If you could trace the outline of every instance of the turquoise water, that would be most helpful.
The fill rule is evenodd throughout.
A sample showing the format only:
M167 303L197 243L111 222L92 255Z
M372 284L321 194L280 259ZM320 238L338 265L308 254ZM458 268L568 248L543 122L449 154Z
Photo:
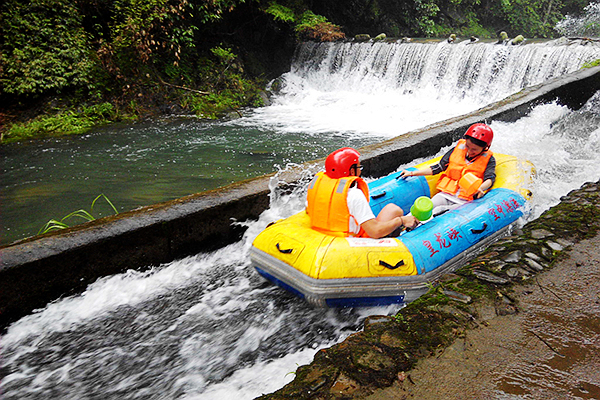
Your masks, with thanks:
M300 163L322 157L335 148L347 145L359 147L375 141L375 138L328 134L318 136L290 133L283 136L278 132L253 126L240 126L233 123L210 123L191 118L173 118L131 125L106 127L84 135L13 144L0 147L0 169L2 177L0 185L1 244L36 234L49 219L60 219L72 212L81 209L91 212L91 202L102 193L122 212L223 186L238 181L274 172L291 162ZM92 214L96 217L111 215L113 211L109 204L103 198L96 203ZM71 218L69 224L82 223L83 219Z

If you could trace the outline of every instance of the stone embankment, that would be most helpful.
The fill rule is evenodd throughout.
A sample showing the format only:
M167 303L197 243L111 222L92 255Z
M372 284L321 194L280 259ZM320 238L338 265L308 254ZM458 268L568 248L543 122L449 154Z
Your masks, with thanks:
M365 321L363 330L350 336L344 341L330 348L319 351L311 364L298 368L294 381L275 393L262 396L260 400L289 399L353 399L408 398L410 391L401 388L408 382L415 387L411 377L418 362L439 353L470 332L487 325L490 318L515 316L521 312L523 287L537 282L538 274L557 269L565 260L570 251L576 251L578 243L584 239L597 238L600 221L600 182L585 184L562 198L560 203L509 236L501 239L455 273L444 276L427 294L404 308L396 316L372 316ZM600 292L588 298L597 303ZM461 373L454 373L457 381Z

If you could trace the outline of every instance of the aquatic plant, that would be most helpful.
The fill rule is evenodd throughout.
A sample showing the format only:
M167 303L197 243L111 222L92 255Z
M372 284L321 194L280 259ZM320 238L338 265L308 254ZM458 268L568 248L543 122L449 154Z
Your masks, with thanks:
M91 205L90 212L83 209L78 210L70 213L64 217L60 220L52 219L47 222L38 232L38 235L46 233L51 231L69 228L71 226L66 223L66 221L72 218L78 218L82 219L86 222L92 221L96 219L92 214L94 206L99 199L104 199L111 207L116 215L118 212L113 204L104 194L100 194L92 201Z

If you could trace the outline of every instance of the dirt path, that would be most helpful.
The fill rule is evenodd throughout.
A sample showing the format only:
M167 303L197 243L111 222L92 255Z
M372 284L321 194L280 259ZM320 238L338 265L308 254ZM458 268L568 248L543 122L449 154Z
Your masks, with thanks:
M435 399L600 399L600 235L593 239L581 241L570 250L567 257L550 270L539 275L529 284L515 287L515 296L519 303L520 312L513 315L497 316L493 308L481 308L480 313L484 320L476 329L467 331L464 337L457 339L454 344L431 357L422 360L391 387L379 391L366 398L370 400L411 399L427 400Z

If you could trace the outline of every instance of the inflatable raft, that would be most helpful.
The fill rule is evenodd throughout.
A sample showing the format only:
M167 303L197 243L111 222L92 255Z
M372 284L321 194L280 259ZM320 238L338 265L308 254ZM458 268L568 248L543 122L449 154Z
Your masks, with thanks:
M317 306L340 307L368 306L410 302L425 293L430 285L442 275L457 269L484 247L506 233L512 224L522 216L527 202L532 195L528 188L535 173L533 164L508 155L494 154L497 163L495 184L485 196L436 217L412 230L403 232L399 237L378 239L329 236L311 229L309 216L304 211L270 225L255 238L250 253L252 265L266 279ZM400 171L369 183L370 204L375 216L390 201L409 211L416 199L422 196L433 197L439 175L399 178ZM415 166L417 168L438 163L438 158Z

